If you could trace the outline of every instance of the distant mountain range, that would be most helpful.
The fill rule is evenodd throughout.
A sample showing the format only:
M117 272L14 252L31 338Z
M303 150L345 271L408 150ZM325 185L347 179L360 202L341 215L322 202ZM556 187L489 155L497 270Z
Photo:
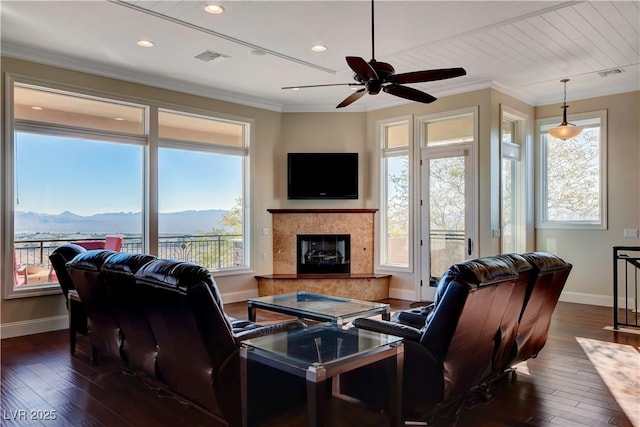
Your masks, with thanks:
M106 233L139 234L141 230L141 212L134 212L101 213L88 216L83 216L67 211L57 214L50 214L33 212L15 211L15 234L50 233L96 233L101 234ZM179 212L161 213L159 219L161 228L160 232L175 234L194 234L200 231L210 231L214 229L227 229L220 224L220 219L228 211L224 210L188 210Z

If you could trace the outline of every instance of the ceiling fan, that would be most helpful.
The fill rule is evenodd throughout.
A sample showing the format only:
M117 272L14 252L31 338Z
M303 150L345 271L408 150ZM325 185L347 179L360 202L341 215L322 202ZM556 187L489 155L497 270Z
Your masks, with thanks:
M359 83L343 83L285 87L281 89L294 89L333 86L365 86L353 93L342 101L336 108L343 108L356 101L366 94L375 95L381 91L413 101L424 103L430 103L438 99L431 95L411 87L403 86L403 84L419 83L453 78L466 75L464 68L451 68L426 70L397 74L392 65L375 60L374 0L371 0L371 26L372 58L368 63L362 57L346 56L347 63L354 73L354 79Z

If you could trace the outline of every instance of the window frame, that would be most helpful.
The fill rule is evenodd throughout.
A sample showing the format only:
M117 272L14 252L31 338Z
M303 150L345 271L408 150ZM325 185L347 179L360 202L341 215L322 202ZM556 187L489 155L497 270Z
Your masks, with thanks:
M184 149L202 148L201 144L169 140L161 142L158 136L158 109L199 116L243 125L243 148L236 148L222 145L206 144L205 151L215 150L219 153L237 153L242 150L243 198L243 251L244 263L242 267L211 271L214 276L229 276L249 273L253 270L252 213L253 181L252 162L255 119L169 103L157 102L149 99L132 97L53 82L12 73L5 73L4 84L4 101L1 119L4 123L3 143L0 149L0 163L4 167L0 177L0 190L2 194L0 209L0 256L2 260L1 291L4 300L60 294L61 290L58 284L34 285L21 290L15 287L13 262L15 218L13 203L15 199L14 188L15 134L21 126L28 131L58 136L79 137L109 142L141 145L143 149L143 189L142 214L143 220L142 233L143 251L150 253L157 252L158 193L157 184L158 175L157 155L160 148L171 145ZM50 124L26 120L18 126L15 119L13 88L15 84L35 87L84 97L95 98L121 104L129 104L145 108L143 132L139 135L56 124Z
M513 248L506 252L525 252L527 247L527 200L531 190L527 172L528 164L529 141L527 140L526 129L529 116L501 103L500 108L501 119L500 124L500 219L500 251L505 253L504 240L504 207L503 203L504 175L504 161L508 159L510 163L512 182L512 212ZM505 120L513 124L513 133L512 137L516 142L508 142L502 141ZM506 152L510 149L518 153L517 159L511 158Z
M253 119L234 117L217 113L205 112L200 110L188 108L179 108L175 106L158 106L157 111L161 111L230 123L242 126L243 130L242 141L242 147L234 147L227 145L204 143L192 141L157 137L157 150L166 148L225 155L240 155L242 159L242 181L243 219L243 256L244 266L215 270L209 270L215 277L235 275L248 273L253 270L253 263L251 237L252 222L251 183L251 167L252 137L254 125ZM156 165L156 172L159 179L158 165ZM158 205L154 211L159 214Z
M537 170L537 182L536 201L537 207L536 228L541 229L593 230L608 230L608 194L607 190L608 186L607 179L608 173L607 168L608 164L607 157L608 148L607 135L607 110L599 110L574 114L569 117L569 122L575 122L592 119L600 119L599 160L599 188L600 194L599 221L564 221L548 219L547 204L546 167L547 163L546 146L543 138L548 132L541 130L546 126L554 126L562 120L560 116L536 120L537 142L536 146Z
M414 256L415 252L414 245L415 238L414 233L414 203L415 197L414 166L413 140L414 130L413 115L409 115L376 121L376 142L378 140L380 177L379 184L380 209L379 222L379 232L378 245L380 249L377 255L377 268L384 271L410 273L414 272ZM407 212L408 228L407 232L408 246L407 265L392 264L388 262L388 254L387 223L386 219L387 213L388 177L386 163L386 158L408 156L408 205ZM385 127L407 123L408 139L406 147L386 148Z
M84 97L104 100L118 104L130 104L144 109L147 117L148 107L130 100L116 99L105 94L98 94L34 79L15 75L7 73L5 80L5 100L3 120L5 124L4 143L0 150L0 155L3 161L4 173L0 175L0 187L4 192L0 215L1 220L0 235L0 251L3 260L2 291L2 298L6 300L47 295L61 294L59 283L26 286L22 289L17 289L14 282L14 268L13 261L15 246L15 216L14 201L16 196L14 191L15 175L15 161L16 133L21 132L40 135L100 141L116 144L123 144L139 146L143 148L142 158L145 163L147 136L144 131L139 135L128 133L53 123L49 123L15 118L13 86L21 85ZM141 172L144 172L143 164L141 164ZM141 231L144 239L144 226Z

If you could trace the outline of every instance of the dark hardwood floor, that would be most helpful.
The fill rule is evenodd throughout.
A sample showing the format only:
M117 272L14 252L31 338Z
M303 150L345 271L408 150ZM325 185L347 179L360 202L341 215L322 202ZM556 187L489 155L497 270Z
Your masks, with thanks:
M602 328L612 324L611 308L565 303L560 303L554 315L547 345L538 357L519 366L516 378L502 382L492 401L463 411L458 427L539 426L640 426L640 335L610 331ZM54 332L1 340L1 404L0 425L91 426L202 426L214 424L207 415L169 396L160 396L137 378L124 374L117 363L102 358L93 366L87 356L88 348L86 338L79 339L77 355L69 356L67 331ZM386 424L386 416L337 399L330 399L327 415L329 426L377 427ZM270 427L291 427L305 425L303 409L280 416L269 423ZM246 303L225 304L227 314L246 319ZM284 316L258 310L258 322L280 321ZM407 309L408 301L389 300L394 310Z

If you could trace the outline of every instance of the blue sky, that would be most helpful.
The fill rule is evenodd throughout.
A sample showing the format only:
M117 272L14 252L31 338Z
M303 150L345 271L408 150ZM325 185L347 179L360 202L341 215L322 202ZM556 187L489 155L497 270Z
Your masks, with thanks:
M142 180L143 148L139 146L98 142L78 139L19 133L16 146L17 179L15 183L16 210L56 214L67 210L82 215L109 212L138 212L142 210L143 186ZM240 157L236 157L178 150L162 149L159 154L159 203L160 212L173 212L187 210L230 209L242 192L240 180L233 177L241 177L242 163Z

